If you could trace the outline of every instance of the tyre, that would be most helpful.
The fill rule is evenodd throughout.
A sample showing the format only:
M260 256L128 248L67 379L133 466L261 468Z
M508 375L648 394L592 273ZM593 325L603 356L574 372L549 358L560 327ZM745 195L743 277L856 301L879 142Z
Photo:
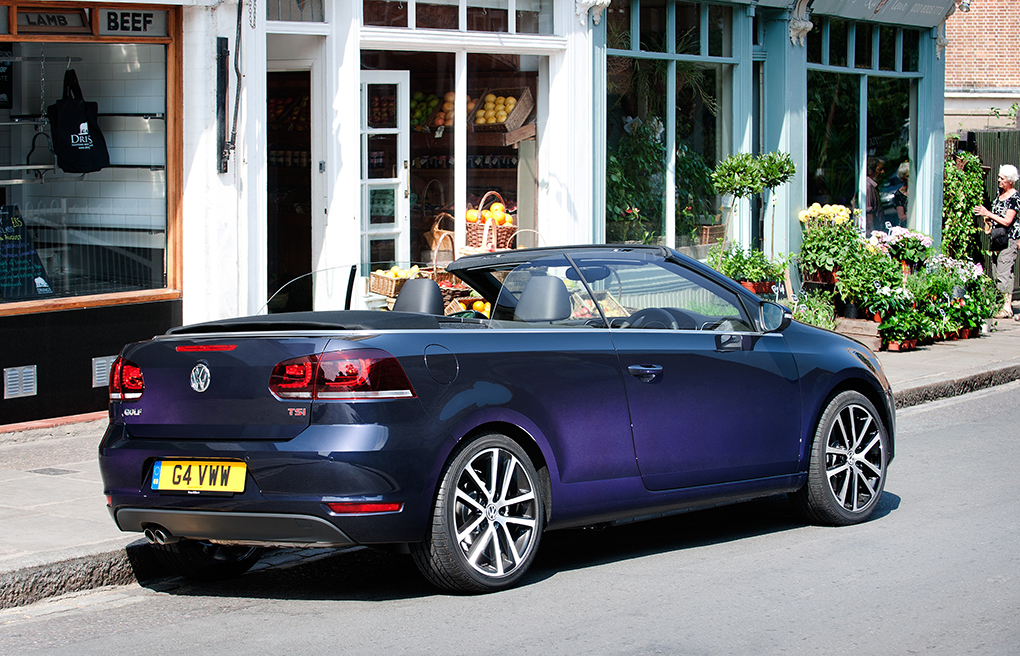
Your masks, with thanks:
M846 391L835 396L823 412L815 433L810 456L807 481L804 487L792 495L794 502L811 522L834 526L855 524L867 520L874 511L883 492L886 477L888 454L888 434L875 407L864 395L854 391Z
M511 586L523 576L533 562L544 527L542 496L535 467L528 456L518 444L503 435L490 434L470 442L456 450L443 471L434 504L432 517L423 541L410 547L418 568L434 585L450 591L475 593L496 591Z
M263 549L254 547L220 545L204 541L188 540L161 545L157 544L151 545L160 561L175 572L188 578L203 581L221 580L238 576L250 569L261 557Z

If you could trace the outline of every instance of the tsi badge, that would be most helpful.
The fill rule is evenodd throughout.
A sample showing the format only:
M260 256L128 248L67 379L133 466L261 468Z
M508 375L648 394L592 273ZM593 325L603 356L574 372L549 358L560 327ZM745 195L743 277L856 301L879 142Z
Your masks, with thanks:
M205 392L209 387L211 374L207 364L203 362L199 362L192 370L190 376L190 386L197 392Z

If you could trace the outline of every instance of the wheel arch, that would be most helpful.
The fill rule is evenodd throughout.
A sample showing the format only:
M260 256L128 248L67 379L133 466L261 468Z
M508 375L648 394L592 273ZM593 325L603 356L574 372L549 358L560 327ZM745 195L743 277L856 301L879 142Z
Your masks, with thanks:
M840 381L829 390L822 403L815 410L807 429L807 441L804 451L805 459L810 451L819 422L824 412L835 397L846 391L855 391L866 397L872 404L879 414L887 433L889 449L887 464L893 460L895 450L894 429L894 418L891 414L891 410L883 397L883 393L867 380L859 377L851 376Z
M542 487L541 493L543 510L545 514L545 521L547 525L552 514L552 484L550 470L550 464L534 436L522 427L513 423L504 421L491 421L479 425L470 430L458 441L448 455L444 467L448 463L459 446L484 435L492 433L503 434L516 443L522 448L531 460L538 474L539 482ZM440 483L437 479L436 488L433 493L437 492Z

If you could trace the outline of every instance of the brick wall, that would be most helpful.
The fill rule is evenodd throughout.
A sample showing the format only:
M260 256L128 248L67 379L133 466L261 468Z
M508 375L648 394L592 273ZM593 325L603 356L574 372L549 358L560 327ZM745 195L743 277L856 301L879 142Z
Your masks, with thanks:
M987 89L992 88L1015 89L1020 88L1020 5L1014 0L973 0L970 13L957 12L946 22L946 32L949 44L945 52L947 89Z

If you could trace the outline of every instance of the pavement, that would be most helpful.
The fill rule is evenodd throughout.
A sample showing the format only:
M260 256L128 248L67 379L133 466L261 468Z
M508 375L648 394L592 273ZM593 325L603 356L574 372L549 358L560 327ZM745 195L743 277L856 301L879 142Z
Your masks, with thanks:
M119 532L107 510L96 450L106 427L106 412L0 427L0 609L27 605L44 598L111 585L153 581L170 575L156 560L154 554L140 534ZM879 356L900 408L967 393L1020 379L1020 323L1008 320L993 321L992 330L975 339L939 342L910 352L879 352ZM271 550L259 566L264 567L323 555L321 550Z

